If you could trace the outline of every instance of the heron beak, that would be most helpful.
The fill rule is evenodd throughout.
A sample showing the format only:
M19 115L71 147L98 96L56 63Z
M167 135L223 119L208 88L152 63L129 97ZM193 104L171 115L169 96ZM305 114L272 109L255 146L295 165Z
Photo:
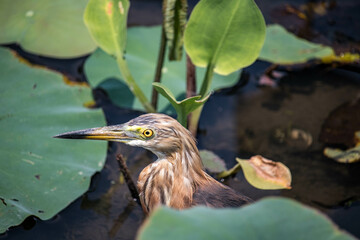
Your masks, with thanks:
M92 128L88 129L69 132L61 134L54 136L54 138L75 139L82 139L103 140L112 141L125 142L136 139L136 135L126 130L126 126L124 125L116 125L114 126L109 126L97 128Z

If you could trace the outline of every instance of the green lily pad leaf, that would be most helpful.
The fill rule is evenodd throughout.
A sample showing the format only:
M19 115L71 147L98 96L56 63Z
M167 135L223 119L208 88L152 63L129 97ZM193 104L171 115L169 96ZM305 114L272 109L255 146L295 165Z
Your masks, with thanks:
M331 158L340 163L352 163L360 161L360 144L359 146L352 148L349 149L345 151L339 149L329 148L325 148L324 151L324 155L328 157L329 158Z
M271 62L277 64L298 64L306 62L312 59L320 59L334 55L334 51L330 47L324 46L320 44L315 44L300 38L289 32L280 25L274 24L268 26L266 30L266 39L264 45L260 54L259 59Z
M270 190L271 189L291 189L291 173L289 169L285 165L280 162L275 162L271 160L265 158L259 155L251 157L249 160L244 160L237 158L236 159L241 166L245 176L246 180L252 185L257 188Z
M164 0L163 3L163 10L164 22L163 24L169 49L169 60L177 60L177 61L181 60L183 53L183 36L186 23L187 19L187 0Z
M53 138L54 135L72 130L93 127L106 124L101 110L92 110L84 107L83 105L93 101L90 87L82 85L67 85L60 74L41 68L33 68L19 62L9 50L0 47L0 74L1 89L0 99L1 103L0 126L1 145L0 176L0 234L12 226L20 224L27 216L34 215L44 220L49 219L63 209L87 190L89 186L91 176L103 167L106 153L106 143L88 141L84 142L62 140Z
M126 43L126 37L127 19L129 7L130 4L128 0L111 0L107 1L99 0L90 0L87 6L85 11L84 18L85 23L94 39L99 46L106 52L111 55L119 57L123 56Z
M126 51L126 59L133 77L149 100L152 92L152 84L155 72L156 62L161 34L161 26L153 27L133 27L128 29L128 33ZM105 79L114 78L124 83L115 59L98 48L85 62L85 72L89 82L92 87L101 87L102 83ZM178 97L185 95L186 83L186 63L184 57L180 62L170 61L166 60L162 72L162 83L170 89L174 96ZM223 76L215 74L212 82L211 89L215 90L235 85L238 80L239 72L236 72L227 76ZM116 99L111 98L115 104L122 107L140 110L145 110L137 99L131 104L128 103L122 92L119 92ZM163 111L168 108L169 104L165 98L159 98L159 110ZM205 72L205 68L196 68L197 79L202 81ZM202 85L199 81L197 86ZM174 112L165 112L169 114Z
M23 49L32 53L50 57L65 58L71 58L85 55L95 50L96 46L84 24L82 15L88 0L63 0L59 1L47 0L2 0L0 3L0 43L4 44L16 42L21 45Z
M194 240L241 239L253 240L262 239L266 240L271 239L319 239L349 240L355 238L341 230L319 211L305 206L293 200L282 198L276 198L272 197L261 200L253 204L248 205L241 208L227 209L217 209L202 207L196 207L182 211L178 211L164 207L160 207L154 211L146 221L138 233L137 240L157 240L170 239L175 240L190 239Z
M107 92L108 95L110 99L111 99L115 102L120 102L126 105L131 105L134 103L135 99L134 95L132 93L129 89L127 85L115 78L111 78L104 80L101 85L100 88Z
M193 63L197 66L202 67L213 66L215 72L224 75L229 74L254 62L257 58L263 45L265 38L265 22L261 13L257 6L253 0L228 0L224 1L220 0L202 0L197 4L192 12L185 31L184 40L185 48Z
M167 87L160 83L153 83L153 85L157 92L158 92L163 96L169 101L176 111L177 115L177 119L185 128L187 125L187 117L189 113L190 113L201 106L207 101L210 96L210 94L201 99L201 96L196 96L188 98L187 98L181 101L177 101L173 94L171 92Z
M206 169L211 172L214 173L219 173L227 170L226 165L223 159L222 159L214 153L210 151L206 150L202 150L198 153L200 153L200 156L205 168Z

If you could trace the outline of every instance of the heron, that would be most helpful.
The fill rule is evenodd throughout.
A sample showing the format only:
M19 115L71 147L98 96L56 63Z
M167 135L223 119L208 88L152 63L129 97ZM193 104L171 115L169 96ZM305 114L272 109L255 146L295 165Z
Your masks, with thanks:
M205 172L195 140L191 133L176 120L167 115L158 113L150 113L142 115L123 124L88 129L69 132L55 136L57 138L103 140L119 142L133 146L145 148L153 153L157 156L157 160L150 164L141 171L138 178L137 184L141 205L145 213L148 214L160 205L165 205L179 210L189 208L196 205L204 205L215 208L234 207L238 207L252 201L251 199L227 186L219 182Z

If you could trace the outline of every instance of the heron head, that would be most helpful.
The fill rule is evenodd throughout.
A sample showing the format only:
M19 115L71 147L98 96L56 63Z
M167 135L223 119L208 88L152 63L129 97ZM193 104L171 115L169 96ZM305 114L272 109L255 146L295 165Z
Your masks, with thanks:
M74 131L58 135L53 137L59 138L78 139L84 139L103 140L121 142L133 146L142 147L151 151L160 158L177 151L181 148L183 140L189 137L192 139L191 134L179 123L174 119L164 114L153 113L149 114L145 114L133 119L126 123L117 125Z

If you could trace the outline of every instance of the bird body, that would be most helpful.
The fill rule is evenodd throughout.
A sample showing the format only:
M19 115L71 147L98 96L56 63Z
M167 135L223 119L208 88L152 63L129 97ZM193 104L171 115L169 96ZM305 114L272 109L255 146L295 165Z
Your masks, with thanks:
M62 138L71 138L98 139L123 142L129 145L134 146L142 147L153 152L158 158L155 162L149 165L140 173L137 186L142 207L145 213L148 213L160 205L164 205L178 209L183 209L191 207L195 205L205 205L211 207L235 207L243 205L251 200L245 196L238 193L232 189L220 183L210 176L204 171L202 162L195 141L190 132L174 119L166 115L162 114L151 113L142 115L124 124L99 128L95 128L71 132L56 136Z

